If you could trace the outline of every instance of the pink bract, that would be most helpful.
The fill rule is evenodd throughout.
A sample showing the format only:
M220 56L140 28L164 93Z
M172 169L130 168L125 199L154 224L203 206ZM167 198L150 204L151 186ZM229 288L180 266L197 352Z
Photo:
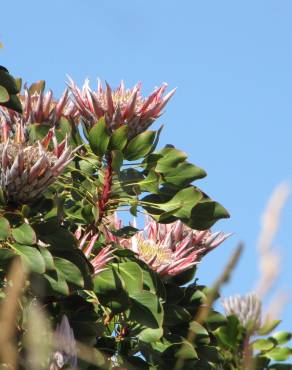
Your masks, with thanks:
M141 93L141 84L139 83L130 89L126 89L123 80L117 89L113 89L106 83L105 89L100 81L98 81L98 87L96 91L92 91L89 85L89 81L86 80L81 90L77 86L74 81L70 79L69 84L69 88L72 94L73 100L85 125L89 128L93 126L101 117L105 117L108 128L113 131L123 125L128 125L128 137L131 138L146 130L163 112L162 111L165 106L176 90L174 89L167 94L163 95L167 87L165 83L151 93L148 97L144 98Z

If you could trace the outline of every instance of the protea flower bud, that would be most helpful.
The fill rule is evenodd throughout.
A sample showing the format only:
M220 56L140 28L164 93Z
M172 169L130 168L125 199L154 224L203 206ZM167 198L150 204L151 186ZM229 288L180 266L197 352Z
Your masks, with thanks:
M92 252L96 241L98 237L98 234L93 235L89 232L84 234L81 228L78 228L75 233L75 237L79 242L79 249L81 249L86 257L88 258L94 270L94 276L106 269L106 264L111 261L114 257L113 253L114 251L111 246L107 246L101 249L96 255L91 257Z
M7 201L17 203L26 203L36 200L57 178L61 174L65 167L72 160L72 152L68 144L66 138L62 143L58 144L53 130L50 130L47 136L40 142L29 144L25 143L24 132L22 126L18 126L14 142L11 142L8 138L6 142L0 143L0 185ZM49 152L48 147L51 141L53 142L54 150Z
M222 304L224 308L227 315L236 315L242 325L247 328L251 328L255 331L260 328L262 319L261 316L262 315L261 311L261 302L257 294L253 293L249 293L243 296L236 295L222 300Z
M69 100L67 88L59 100L55 100L51 90L44 92L44 82L40 81L39 83L35 83L30 89L25 86L23 95L18 95L22 106L22 115L12 110L1 107L0 109L0 113L4 116L7 123L13 129L16 124L22 124L24 128L29 123L46 125L53 128L62 116L70 119L76 116L77 111L73 103Z
M141 94L141 84L137 84L131 89L126 89L122 80L118 88L114 90L107 84L105 90L99 80L97 91L92 91L89 86L89 81L86 80L81 91L74 82L70 78L69 85L73 99L83 122L89 128L97 122L99 118L104 117L110 131L112 131L123 125L128 125L128 137L132 138L147 129L162 113L163 109L176 90L174 89L164 96L163 94L167 87L167 84L163 84L158 88L153 91L149 97L143 98Z
M212 234L210 230L200 231L193 230L185 225L179 220L171 224L164 225L148 219L144 229L128 239L120 239L116 237L108 231L105 234L107 240L118 243L124 247L133 251L137 254L137 257L149 265L149 267L165 278L177 275L189 269L197 264L203 256L218 246L231 235L219 232ZM118 224L117 220L114 224Z
M77 370L77 355L76 344L73 331L69 323L67 316L63 315L61 323L57 325L56 329L54 333L53 338L54 346L55 350L53 354L51 363L49 369L52 370L58 370L66 367L70 365L72 369Z

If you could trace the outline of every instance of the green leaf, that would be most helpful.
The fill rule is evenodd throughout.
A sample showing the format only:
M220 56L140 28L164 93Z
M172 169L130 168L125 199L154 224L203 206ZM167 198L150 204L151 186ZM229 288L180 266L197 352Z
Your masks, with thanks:
M277 347L273 349L266 353L265 352L265 356L273 360L278 361L284 361L288 359L292 354L292 349L287 347Z
M161 158L157 160L157 164L155 170L158 172L162 173L166 173L177 167L178 164L185 161L187 157L186 153L175 148L170 146L164 148L156 153L157 154L161 156Z
M156 296L161 297L164 301L166 298L166 293L164 285L160 278L160 277L157 273L152 270L145 264L143 266L142 262L140 266L143 270L143 287L145 290L149 290L150 292L155 294Z
M185 186L195 180L200 179L206 176L206 172L202 169L192 164L185 162L180 164L179 164L176 168L164 174L164 178L166 182L177 186Z
M155 131L146 131L142 133L133 138L128 144L125 150L124 155L125 153L125 158L130 161L136 160L145 156L149 153L152 147L153 142L155 138Z
M210 343L210 339L208 331L200 324L198 322L194 321L191 321L189 325L189 330L195 334L196 336L195 335L196 342L199 342L204 344L208 344Z
M164 352L163 355L164 358L168 358L172 363L174 358L180 358L184 360L188 360L197 359L198 357L197 353L194 348L190 343L185 340L183 340L180 342L171 344Z
M281 322L281 320L272 320L272 321L268 319L262 326L258 331L258 334L261 335L266 335L272 332Z
M149 171L146 178L139 182L139 186L141 191L143 192L145 191L153 193L157 193L159 188L159 182L160 178L158 174L157 173L153 171Z
M15 254L13 250L6 248L2 248L4 247L0 248L0 264L1 268L4 267L8 266L7 265L14 256L15 258Z
M94 277L94 291L97 295L101 303L106 306L111 308L116 313L125 311L129 305L129 299L128 295L126 291L126 286L124 281L121 276L113 267L109 267L107 270L103 271Z
M19 227L14 229L12 229L12 235L16 242L26 245L32 245L36 243L36 235L33 228L29 225L27 224L23 224Z
M204 230L210 228L214 223L220 219L225 218L230 218L229 214L223 206L216 202L209 199L208 200L204 200L200 202L192 209L190 221L187 223L191 228L199 230Z
M158 328L162 326L163 316L163 309L158 297L154 294L148 291L143 291L131 295L131 300L132 306L130 312L129 319L137 322L148 327L153 329Z
M275 348L275 341L273 341L269 339L256 339L252 344L253 349L261 351L266 351L271 350L274 346Z
M239 329L240 325L237 317L232 315L228 317L227 324L226 326L221 327L215 331L215 334L218 340L225 346L231 348L235 348L237 344L237 337L239 333Z
M9 101L10 97L8 92L5 87L4 87L0 85L0 104L3 103L5 103Z
M58 257L54 257L54 264L61 277L68 282L74 284L79 287L83 288L84 286L84 280L81 272L77 266L71 262L65 259Z
M121 167L123 163L123 155L121 151L117 150L113 150L111 151L112 165L112 169L116 172L118 173L119 172Z
M105 120L104 118L100 118L98 122L93 126L89 132L89 143L92 150L97 156L103 156L107 150L110 138L110 136L108 133L106 125Z
M122 151L125 147L127 143L128 135L128 127L127 125L123 125L114 131L110 138L109 147L112 150L117 150Z
M5 240L9 237L11 230L10 231L10 226L9 222L6 218L2 217L0 219L0 241Z
M46 247L40 247L39 250L45 262L46 268L46 270L55 270L55 266L52 254L49 251Z
M273 334L272 338L274 338L277 342L279 344L283 344L289 341L292 337L292 333L290 332L281 331L274 334Z
M21 258L26 265L31 271L36 272L41 274L45 272L46 266L45 267L45 262L41 254L37 248L29 246L17 244L13 244L12 247Z
M125 288L131 298L132 294L138 293L142 291L143 285L143 279L142 270L137 263L133 262L125 262L117 264L112 264L112 266L119 274L122 278L125 283Z
M52 289L56 292L64 295L68 295L69 293L69 288L67 283L62 274L60 274L57 270L56 275L52 276L48 274L44 274L44 277L48 282Z
M137 336L138 339L146 343L149 343L157 341L163 336L163 329L161 328L154 329L150 328L143 329Z
M169 202L161 204L160 206L164 211L168 212L172 210L176 210L173 214L173 215L180 218L184 218L188 219L192 213L192 209L196 206L202 197L202 193L192 186L185 189L179 191Z

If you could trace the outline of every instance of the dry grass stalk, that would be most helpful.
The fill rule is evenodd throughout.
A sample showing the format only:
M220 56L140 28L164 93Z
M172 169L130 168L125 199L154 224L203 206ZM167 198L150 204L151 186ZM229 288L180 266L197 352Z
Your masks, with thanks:
M7 286L5 290L5 300L3 298L0 313L0 363L5 364L9 364L9 368L13 370L17 370L18 358L17 344L15 342L15 336L17 316L19 309L19 300L21 297L25 283L26 278L26 274L20 259L16 258L13 262L7 278Z
M52 337L52 329L50 325L49 320L45 313L36 301L32 301L27 310L26 334L24 343L27 351L27 360L29 369L34 370L46 370L48 367L48 363L51 355L52 347L51 339Z
M255 290L262 299L271 289L279 275L280 269L280 263L281 257L279 251L274 248L273 243L274 239L279 227L281 213L290 193L290 188L287 183L282 183L274 191L267 205L267 207L262 217L262 223L261 230L257 246L259 253L260 260L259 261L260 277Z

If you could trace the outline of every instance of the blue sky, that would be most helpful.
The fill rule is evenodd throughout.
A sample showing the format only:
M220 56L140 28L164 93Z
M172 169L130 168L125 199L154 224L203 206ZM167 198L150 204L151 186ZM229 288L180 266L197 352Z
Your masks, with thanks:
M18 1L14 0L1 3L0 39L5 47L0 53L0 63L9 68L14 75L21 76L29 83L41 79L47 79L47 85L58 95L63 91L67 73L80 84L88 76L94 85L98 76L116 86L122 77L129 86L141 80L146 94L162 82L167 81L171 87L179 87L160 122L166 124L160 145L171 143L189 153L190 160L207 171L208 177L200 182L200 186L215 199L221 202L231 213L232 219L218 223L214 229L221 229L235 234L230 240L203 260L198 274L201 282L210 283L218 276L235 245L242 240L246 245L245 252L229 286L223 289L224 294L248 292L252 288L258 275L257 264L256 242L260 228L260 218L269 197L275 187L282 181L291 182L292 134L292 51L291 47L292 31L292 3L288 0L229 1L163 0L115 0L53 0L40 2L36 0ZM290 235L292 216L292 199L285 206L280 228L275 243L283 254L282 274L278 287L286 289L291 296L284 313L285 326L291 328L292 291L291 287L292 277L292 242Z

